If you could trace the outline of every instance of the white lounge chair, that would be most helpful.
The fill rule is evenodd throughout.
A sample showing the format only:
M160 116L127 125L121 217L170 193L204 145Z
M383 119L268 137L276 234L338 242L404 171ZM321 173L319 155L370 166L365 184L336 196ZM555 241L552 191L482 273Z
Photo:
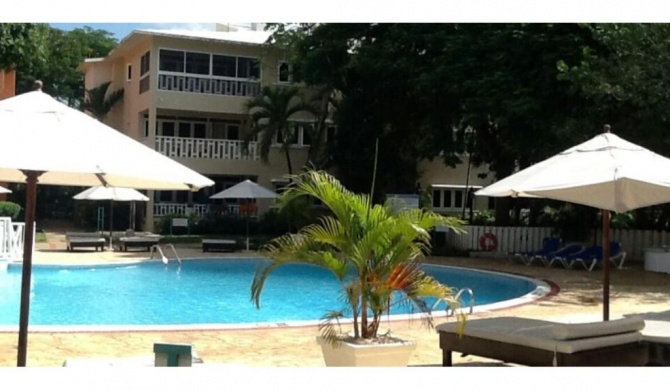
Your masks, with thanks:
M440 338L440 347L443 351L443 366L452 366L452 352L457 352L491 358L505 362L533 366L642 366L647 364L649 357L648 343L643 342L640 330L644 328L644 322L639 316L612 321L583 324L564 324L533 319L514 317L498 317L472 320L466 321L463 335L458 334L458 323L445 323L436 327Z
M103 251L106 241L99 232L66 232L66 243L68 251L73 251L75 248L80 247L94 248L97 252L97 250Z

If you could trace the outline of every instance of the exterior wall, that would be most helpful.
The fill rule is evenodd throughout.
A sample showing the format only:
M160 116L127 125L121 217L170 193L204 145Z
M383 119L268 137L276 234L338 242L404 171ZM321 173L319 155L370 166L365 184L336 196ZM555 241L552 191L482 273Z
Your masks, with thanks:
M432 161L426 160L422 160L419 164L419 171L421 175L419 182L422 189L430 188L433 185L442 185L465 186L480 186L484 187L492 183L494 178L490 175L484 180L477 176L482 173L488 173L487 167L483 166L478 167L470 166L469 182L468 179L468 157L463 155L463 162L454 168L445 166L441 159L436 158ZM474 197L474 210L483 210L488 209L488 197ZM446 214L457 214L454 210Z
M104 82L112 81L111 90L124 89L124 99L111 110L104 122L152 148L156 148L156 125L158 116L173 116L227 119L239 119L243 123L246 118L244 106L249 98L242 96L230 96L158 90L159 49L167 49L258 58L261 63L261 86L284 84L278 82L278 62L285 59L279 52L261 45L250 45L175 37L134 35L122 42L112 55L99 62L86 63L86 88L90 89ZM281 180L287 173L286 159L279 147L273 147L270 152L269 164L263 164L260 160L188 158L172 158L188 167L204 175L217 176L255 176L259 184L269 188L273 188L273 180ZM140 58L150 50L150 89L140 95ZM294 172L299 171L306 163L308 147L296 147L291 149L291 159ZM145 230L154 228L153 201L147 203L145 218ZM148 115L149 129L148 138L144 133L144 115ZM268 209L269 201L259 200L260 211ZM127 80L127 64L132 64L132 78ZM296 120L310 120L310 115L296 115ZM153 199L153 190L147 194Z

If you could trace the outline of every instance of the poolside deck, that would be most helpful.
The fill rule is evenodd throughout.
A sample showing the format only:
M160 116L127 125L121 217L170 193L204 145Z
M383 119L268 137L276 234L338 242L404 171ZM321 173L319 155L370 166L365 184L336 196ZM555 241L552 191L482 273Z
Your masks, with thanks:
M154 342L191 343L205 362L237 366L251 366L282 367L295 366L324 367L320 349L314 340L319 331L313 326L300 328L285 328L279 327L232 330L202 331L198 330L151 332L29 333L28 366L61 366L66 358L87 357L113 357L151 355ZM435 263L519 274L549 281L559 286L559 293L531 304L484 313L476 314L472 318L508 315L551 320L570 318L577 320L600 320L602 271L569 270L513 264L504 259L432 257L428 260ZM642 263L626 263L626 269L611 271L611 317L615 318L632 313L670 311L670 275L642 271ZM38 244L34 262L44 264L82 264L120 262L146 259L149 252L67 252L57 236L50 238L47 244ZM441 351L438 345L438 333L419 322L396 321L382 326L391 328L396 335L418 341L418 346L410 358L410 366L438 366L441 362ZM0 366L14 366L16 361L17 332L0 333ZM204 253L195 245L182 245L177 247L181 257L232 257L253 256L253 253ZM454 365L499 365L494 361L472 356L454 357ZM438 317L436 324L446 320Z

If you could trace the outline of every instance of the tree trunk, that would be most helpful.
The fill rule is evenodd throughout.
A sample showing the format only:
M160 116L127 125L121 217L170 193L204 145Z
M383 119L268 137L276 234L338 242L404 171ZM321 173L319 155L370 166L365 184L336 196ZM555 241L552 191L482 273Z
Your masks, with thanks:
M292 170L292 166L291 162L290 153L289 147L288 146L284 148L287 162L288 174L291 175L293 174Z

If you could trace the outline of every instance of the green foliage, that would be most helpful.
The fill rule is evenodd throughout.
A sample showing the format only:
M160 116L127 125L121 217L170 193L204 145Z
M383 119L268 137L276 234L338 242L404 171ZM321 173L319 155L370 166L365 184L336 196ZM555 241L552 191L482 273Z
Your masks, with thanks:
M106 116L111 110L116 103L123 99L124 91L123 89L116 90L108 94L107 92L112 82L105 82L94 88L86 90L86 97L82 105L83 109L90 112L94 117L100 121L103 121Z
M337 342L339 338L333 328L333 323L346 311L353 316L354 339L375 339L378 335L379 325L383 315L394 305L409 304L428 316L424 317L430 322L429 309L425 304L424 297L437 297L449 301L454 305L452 290L424 274L420 268L421 260L430 250L430 230L439 223L461 232L462 220L446 217L421 209L404 210L394 215L385 205L373 204L369 196L356 194L346 189L335 178L324 172L309 170L292 178L292 183L279 199L278 204L280 208L290 205L294 200L306 196L318 199L330 213L321 217L318 222L304 227L296 234L286 234L273 240L262 250L272 261L257 270L251 288L251 296L256 305L260 306L261 293L268 276L276 269L285 264L298 262L320 266L332 272L342 285L342 299L348 304L345 310L330 312L321 324L321 334L332 342Z
M473 217L472 225L479 226L489 226L495 224L495 217L494 213L487 209L488 210L483 210L475 214L474 219Z
M0 68L5 70L16 69L20 70L35 64L45 64L47 60L48 40L49 26L45 24L7 23L0 23Z
M14 220L18 217L22 209L20 205L16 203L7 201L0 201L0 217L9 217Z
M630 229L634 227L635 223L635 216L633 212L628 212L624 213L613 213L611 217L611 227L615 229Z
M87 58L105 57L118 44L112 33L104 30L96 30L89 27L80 28L69 31L65 31L45 25L44 40L36 42L43 42L40 51L22 53L26 58L23 66L17 68L17 94L32 90L33 81L37 79L43 81L43 91L64 101L72 107L79 108L85 96L84 73L76 69ZM43 52L38 62L36 55Z
M245 107L251 123L250 127L244 136L243 149L248 153L249 143L258 136L261 161L268 164L269 154L275 136L280 144L285 155L289 174L293 174L289 150L293 139L296 135L294 126L290 126L290 119L300 112L313 112L313 106L308 104L304 103L297 88L277 86L271 87L265 86L262 90L260 95L247 101Z

